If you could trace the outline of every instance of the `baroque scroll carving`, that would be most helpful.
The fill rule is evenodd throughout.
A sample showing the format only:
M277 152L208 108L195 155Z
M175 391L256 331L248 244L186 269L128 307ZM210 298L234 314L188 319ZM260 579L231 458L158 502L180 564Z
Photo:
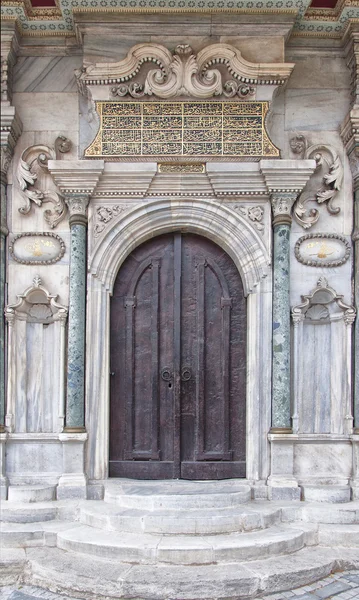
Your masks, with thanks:
M340 207L333 205L338 192L341 188L343 180L343 168L342 163L336 151L333 147L326 145L313 145L308 148L305 153L305 159L314 159L317 165L314 173L300 196L294 206L294 216L296 220L304 229L308 229L319 220L320 214L319 210L315 207L307 208L309 202L325 203L328 211L332 215L337 215L341 211ZM296 147L295 141L291 140L291 148Z
M121 97L129 95L135 98L147 95L155 95L161 98L168 98L184 95L203 99L224 94L228 97L238 96L242 98L253 97L256 91L253 85L260 84L279 85L284 83L289 76L294 66L290 63L252 63L244 59L238 49L228 44L211 44L195 55L191 47L186 44L179 44L172 53L164 46L154 43L136 45L130 50L125 58L117 63L100 63L85 67L75 72L80 93L85 94L87 85L107 85L120 84L111 89L112 95ZM154 63L155 68L150 68L141 78L137 77L146 63Z
M66 214L66 205L63 197L50 175L47 167L49 159L56 159L56 150L63 153L69 151L71 146L71 142L63 136L59 136L55 142L55 149L45 145L36 145L26 148L23 152L21 156L17 171L17 178L25 201L24 205L19 208L19 212L24 215L29 214L33 202L39 207L46 203L52 203L54 208L45 210L44 215L45 220L51 228L54 228L62 221ZM43 189L44 185L52 189Z

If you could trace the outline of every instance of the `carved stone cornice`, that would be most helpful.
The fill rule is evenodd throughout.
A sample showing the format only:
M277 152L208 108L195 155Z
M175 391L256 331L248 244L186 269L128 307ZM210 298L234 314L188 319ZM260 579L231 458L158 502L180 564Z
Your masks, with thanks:
M347 153L354 181L355 190L359 188L359 104L355 104L345 119L341 127L340 133Z
M19 33L16 25L14 22L10 23L5 22L1 28L1 102L2 108L5 104L10 105L12 97L12 69L16 61L17 54L19 47Z
M343 44L347 61L347 65L351 72L351 82L352 104L359 104L359 23L354 21L350 21L343 37Z
M254 85L266 84L281 85L285 83L294 68L293 63L252 63L244 59L238 49L228 44L221 43L208 45L196 55L188 44L181 44L176 47L173 54L164 46L156 43L143 43L133 46L123 60L116 63L99 63L85 67L75 73L80 92L85 94L87 86L110 86L112 96L124 96L129 95L136 98L148 95L155 95L161 98L169 98L182 95L204 99L221 95L228 97L253 97L255 93ZM142 76L141 70L145 63L153 63L155 67Z
M104 162L100 160L95 160L90 162L80 161L48 160L48 169L52 176L57 186L65 198L65 201L69 211L70 221L69 219L70 226L76 224L87 225L87 208L90 198L95 190L101 175L104 169Z
M2 104L1 107L1 179L5 184L7 181L7 173L16 143L22 131L22 124L14 107Z

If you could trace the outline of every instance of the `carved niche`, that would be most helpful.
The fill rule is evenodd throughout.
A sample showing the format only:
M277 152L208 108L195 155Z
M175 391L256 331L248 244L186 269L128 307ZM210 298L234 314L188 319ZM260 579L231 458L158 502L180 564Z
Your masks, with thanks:
M24 201L24 205L19 208L19 212L24 215L29 214L33 203L40 207L46 203L52 203L52 208L44 210L44 219L51 228L55 228L64 218L66 214L66 205L63 196L54 182L47 168L49 159L53 160L58 157L58 152L65 153L69 151L71 147L71 142L64 136L60 136L56 139L54 148L44 145L36 145L26 148L22 153L17 170L17 178Z
M304 229L308 229L318 221L320 216L320 211L315 207L308 208L308 203L325 204L330 215L338 215L341 209L333 203L337 195L341 188L343 180L343 167L339 156L334 148L328 145L322 145L320 144L311 146L304 151L304 159L314 159L317 165L314 173L305 187L303 191L294 205L293 213L296 220ZM290 141L292 152L300 154L305 149L305 139L301 136L297 136Z
M293 431L306 434L352 434L353 421L351 409L351 327L355 319L356 312L354 307L344 302L343 295L338 294L329 284L325 277L319 277L316 288L307 295L302 296L303 302L292 308L292 317L294 325L293 338L293 386L294 392L293 415Z
M8 305L5 309L5 315L8 326L9 352L8 383L8 399L6 425L10 431L40 433L61 431L64 419L65 339L68 309L57 302L57 295L50 294L42 284L40 277L36 276L33 280L33 285L20 294L16 303Z

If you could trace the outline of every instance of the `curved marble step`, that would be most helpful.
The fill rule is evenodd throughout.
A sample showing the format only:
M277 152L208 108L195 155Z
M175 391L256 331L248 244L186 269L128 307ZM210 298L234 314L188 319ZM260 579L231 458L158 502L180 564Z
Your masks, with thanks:
M122 508L117 505L95 501L88 501L81 506L80 513L80 522L86 525L108 531L120 531L133 533L198 535L202 534L206 535L237 532L246 532L265 529L281 522L281 510L266 503L256 507L242 506L238 508L194 509L181 512L172 510L164 510L148 511Z
M54 548L30 548L25 551L29 567L23 575L23 581L28 584L39 585L46 589L76 596L80 589L85 600L99 600L111 598L118 600L133 598L137 600L160 600L166 599L187 600L245 600L273 592L283 591L311 583L337 570L354 569L359 568L358 550L317 548L305 548L293 554L254 561L247 563L227 563L218 565L196 566L156 565L131 565L78 554Z
M57 501L38 503L25 503L5 501L1 501L0 506L0 521L11 523L32 523L50 521L55 519L66 520L73 520L77 517L78 509L80 504L80 500L62 500Z
M164 536L143 534L117 533L100 530L86 526L81 526L57 533L57 546L62 549L78 553L94 555L99 557L131 563L143 563L147 564L166 563L185 565L222 563L234 561L248 561L271 556L294 552L300 549L307 543L316 543L316 527L307 525L303 528L297 528L286 525L277 526L261 531L242 534L236 534L205 536Z
M76 523L55 520L50 521L27 523L0 523L1 546L6 547L10 547L17 548L35 546L55 546L57 542L57 536L58 532L80 526Z
M45 485L35 484L33 485L10 485L8 489L8 500L12 502L34 503L39 502L46 502L55 500L56 494L56 485Z
M116 504L124 508L149 511L156 510L176 510L183 511L195 509L199 510L232 507L251 501L251 490L250 486L231 480L212 482L198 482L179 480L181 481L141 482L111 482L106 484L104 498L105 502Z

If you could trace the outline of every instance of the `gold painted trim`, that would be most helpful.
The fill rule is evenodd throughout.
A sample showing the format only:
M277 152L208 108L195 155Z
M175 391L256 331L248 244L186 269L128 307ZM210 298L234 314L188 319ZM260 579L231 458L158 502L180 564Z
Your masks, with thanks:
M206 173L206 167L205 163L180 163L168 162L166 163L158 163L158 173L199 173L203 174Z
M139 8L135 7L131 8L119 7L102 7L99 9L95 7L73 7L73 14L90 13L95 12L100 14L105 13L131 14L135 13L154 14L158 13L162 14L191 13L191 14L196 13L201 14L205 13L210 14L224 13L237 14L290 14L297 15L299 11L298 9L268 9L264 8L259 9L243 8L194 8L190 7L184 8L147 7Z

